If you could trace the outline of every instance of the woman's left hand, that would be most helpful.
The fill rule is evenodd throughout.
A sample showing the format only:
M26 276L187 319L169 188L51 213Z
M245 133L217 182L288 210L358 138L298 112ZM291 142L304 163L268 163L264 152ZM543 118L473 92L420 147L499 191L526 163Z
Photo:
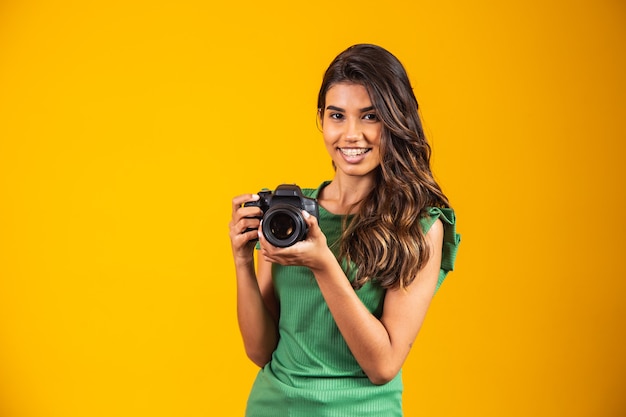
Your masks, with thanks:
M281 248L271 245L259 230L259 240L261 248L260 254L267 261L287 266L306 266L310 268L319 268L324 258L330 251L327 245L326 237L320 228L316 217L303 210L302 213L308 227L308 231L305 240L300 241L291 246L285 248Z

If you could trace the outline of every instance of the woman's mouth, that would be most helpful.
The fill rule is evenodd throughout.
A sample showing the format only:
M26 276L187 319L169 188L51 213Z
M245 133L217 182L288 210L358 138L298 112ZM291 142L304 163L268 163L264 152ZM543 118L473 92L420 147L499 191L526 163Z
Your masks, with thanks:
M350 157L355 157L360 156L370 151L370 148L338 148L341 153L345 156Z
M337 148L345 161L351 164L355 164L359 163L364 160L367 154L372 148Z

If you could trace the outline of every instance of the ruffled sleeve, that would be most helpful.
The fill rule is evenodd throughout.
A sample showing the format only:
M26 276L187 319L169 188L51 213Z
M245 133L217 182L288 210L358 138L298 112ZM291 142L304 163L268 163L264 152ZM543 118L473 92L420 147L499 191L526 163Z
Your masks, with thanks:
M454 211L450 208L430 207L426 209L426 215L421 219L421 223L424 233L428 232L438 218L443 222L444 232L441 265L437 284L435 292L437 291L449 272L453 270L461 237L456 231L456 220Z

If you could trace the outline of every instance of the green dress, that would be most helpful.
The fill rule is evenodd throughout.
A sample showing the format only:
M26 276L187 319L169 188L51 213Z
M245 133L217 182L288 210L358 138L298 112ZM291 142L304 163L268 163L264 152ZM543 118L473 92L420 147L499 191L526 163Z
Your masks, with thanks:
M280 304L279 341L271 360L259 371L249 396L246 413L246 417L355 417L384 417L402 416L402 385L401 372L389 383L377 386L371 383L351 353L336 325L311 271L305 267L273 265L273 284ZM451 209L429 208L427 217L420 219L424 232L428 231L438 217L444 223L444 242L443 257L437 289L453 266L460 237L456 234L454 213ZM385 290L374 282L369 282L355 292L369 311L377 317L381 317ZM320 207L319 223L330 247L340 238L343 216L333 214ZM325 182L317 189L302 189L305 196L316 198L319 192L329 182Z

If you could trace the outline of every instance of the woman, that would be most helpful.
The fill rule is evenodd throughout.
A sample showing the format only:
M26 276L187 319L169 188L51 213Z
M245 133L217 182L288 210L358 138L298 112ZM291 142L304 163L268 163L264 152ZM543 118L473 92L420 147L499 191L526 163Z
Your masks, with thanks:
M316 198L319 204L319 219L302 211L308 227L307 238L287 248L273 247L259 230L262 209L243 203L259 200L257 193L234 197L230 234L236 269L239 324L247 356L261 368L248 399L247 416L402 416L402 394L401 369L421 326L433 295L453 265L459 238L455 231L454 214L430 170L430 148L424 137L415 97L403 65L390 53L379 46L362 44L352 46L337 56L326 71L318 97L318 114L325 144L335 169L334 178L315 189L302 190L307 197ZM258 271L254 267L254 242L259 239Z

